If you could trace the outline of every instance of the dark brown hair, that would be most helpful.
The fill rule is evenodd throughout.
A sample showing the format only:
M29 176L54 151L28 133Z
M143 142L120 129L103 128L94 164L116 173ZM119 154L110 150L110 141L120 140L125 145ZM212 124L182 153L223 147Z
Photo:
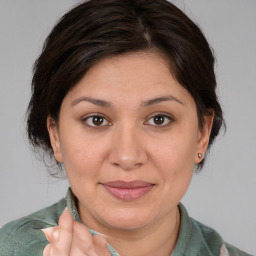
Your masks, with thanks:
M36 148L41 148L51 156L53 155L46 124L47 117L52 116L57 122L61 104L65 96L79 81L92 66L104 58L121 54L152 49L156 49L165 55L171 63L171 71L180 84L191 94L195 101L197 107L199 126L202 127L205 115L209 115L214 111L215 115L209 143L209 147L217 135L223 123L222 111L216 95L216 82L214 70L214 64L215 60L211 48L198 26L189 19L182 11L166 0L90 0L78 5L62 17L53 29L46 40L41 54L34 64L32 87L32 96L28 108L27 131L30 142ZM199 170L203 164L202 162L198 166Z

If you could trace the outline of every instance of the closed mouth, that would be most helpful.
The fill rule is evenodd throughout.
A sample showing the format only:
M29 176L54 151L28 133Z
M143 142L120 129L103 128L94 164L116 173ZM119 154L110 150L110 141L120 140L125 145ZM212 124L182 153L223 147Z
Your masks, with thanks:
M136 180L128 182L124 181L113 181L102 184L103 186L111 195L120 200L127 201L132 201L138 199L147 193L153 188L155 184L150 183L143 181L137 180Z

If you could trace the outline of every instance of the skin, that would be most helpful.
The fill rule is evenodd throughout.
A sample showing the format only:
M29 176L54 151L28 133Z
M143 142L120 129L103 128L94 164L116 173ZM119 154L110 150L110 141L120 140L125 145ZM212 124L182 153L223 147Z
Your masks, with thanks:
M214 115L205 117L205 125L199 129L195 102L192 97L176 80L170 71L169 63L161 54L151 51L130 54L104 59L90 69L78 84L66 95L61 106L58 124L48 116L47 125L56 160L64 163L66 174L73 192L78 199L78 209L82 223L88 227L106 235L106 240L119 252L121 256L130 255L136 256L149 255L169 256L173 250L177 239L180 222L178 204L188 188L192 177L194 165L201 161L197 153L205 154L208 144ZM152 188L140 197L134 200L120 200L107 191L103 184L115 180L129 181L138 180L152 184ZM80 236L75 234L76 228L74 223L67 228L60 224L59 229L60 233L68 230L72 238L68 244L68 249L57 255L70 255L75 240L79 241L79 237L90 237L84 226L80 227L83 231ZM82 248L82 255L106 255L106 245L94 245L92 239L90 243L94 246L94 251L99 247L104 251L89 254ZM49 238L50 244L47 249L59 248L58 243L59 239ZM91 115L96 115L103 118L99 122ZM75 243L79 249L83 243ZM48 232L48 237L52 237L52 232ZM108 103L98 102L95 98ZM64 219L69 217L63 213Z
M73 220L73 219L67 208L66 208L60 218L58 227L49 228L41 230L45 233L47 238L50 243L46 246L43 252L43 256L64 256L68 255L71 256L98 255L111 256L107 248L107 240L103 237L98 235L92 236L88 230L81 224Z

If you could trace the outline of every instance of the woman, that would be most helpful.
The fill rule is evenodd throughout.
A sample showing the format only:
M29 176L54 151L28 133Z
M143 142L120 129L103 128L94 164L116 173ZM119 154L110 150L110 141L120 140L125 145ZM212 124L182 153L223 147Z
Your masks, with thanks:
M59 167L63 165L70 185L67 197L56 204L24 218L8 224L2 228L0 234L1 242L0 255L134 255L248 255L223 241L218 233L189 217L183 205L179 203L190 183L194 168L201 169L208 149L213 142L223 124L222 111L215 92L214 58L208 43L198 27L176 7L164 0L153 1L145 0L91 0L78 6L66 14L54 28L47 39L42 53L35 64L32 85L32 96L29 105L27 127L29 139L34 146L44 149L56 162Z

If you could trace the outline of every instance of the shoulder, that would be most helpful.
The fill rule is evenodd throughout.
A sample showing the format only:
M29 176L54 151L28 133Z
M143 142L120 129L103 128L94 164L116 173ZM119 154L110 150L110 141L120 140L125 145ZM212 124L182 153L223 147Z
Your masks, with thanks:
M222 247L221 250L220 256L227 256L225 255L230 256L254 256L252 255L247 253L237 248L232 245L229 244L225 242Z
M218 232L211 228L191 218L191 220L194 226L195 226L200 230L202 243L201 251L205 251L205 250L209 251L213 254L211 255L226 256L252 256L227 243L225 242ZM198 255L204 255L202 253Z
M212 228L201 223L202 222L197 221L189 216L185 207L181 204L179 204L179 208L181 216L181 223L179 235L176 246L174 252L172 256L188 255L191 256L252 256L225 242L225 240L221 237L219 233Z
M3 226L0 230L0 255L5 256L14 255L25 256L32 255L34 256L41 255L44 248L48 242L41 229L57 225L59 217L63 211L66 206L66 202L64 198L62 200L55 204L32 214L17 220L11 222Z

